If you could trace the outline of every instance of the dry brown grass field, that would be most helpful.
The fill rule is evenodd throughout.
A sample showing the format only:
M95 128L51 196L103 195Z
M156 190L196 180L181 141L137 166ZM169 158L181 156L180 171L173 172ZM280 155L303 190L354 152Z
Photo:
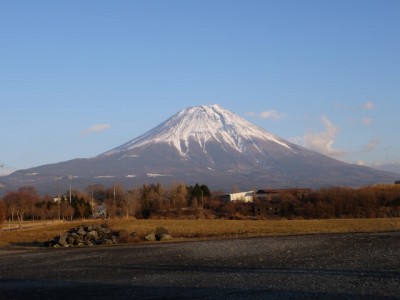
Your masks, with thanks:
M228 220L216 219L208 220L204 219L194 220L164 220L156 219L142 220L132 219L96 220L76 221L72 222L66 221L25 222L22 230L9 230L10 224L3 224L3 228L0 232L0 246L22 246L31 247L43 242L51 239L69 229L81 224L103 223L107 223L114 229L125 229L131 232L136 232L138 236L142 236L154 230L159 226L167 228L176 241L207 239L232 238L307 234L330 233L371 232L400 231L400 218L370 218L368 219L333 219L311 220Z

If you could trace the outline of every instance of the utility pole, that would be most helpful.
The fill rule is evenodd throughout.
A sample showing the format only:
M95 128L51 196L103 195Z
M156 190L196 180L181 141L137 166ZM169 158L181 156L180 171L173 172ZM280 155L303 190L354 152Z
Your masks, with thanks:
M61 218L61 207L60 209L61 201L60 188L60 184L61 176L58 176L56 177L58 189L58 197L57 195L58 203L58 209L59 221Z
M115 188L115 183L113 186L113 204L115 208L116 193Z
M116 207L115 205L116 199L115 184L113 186L113 208L114 216L113 216L115 219L116 215Z
M203 196L204 192L203 194L203 189L201 189L201 196L202 210L204 207Z
M71 175L68 176L69 184L69 200L71 206L72 200L72 196L71 183L73 176Z
M91 206L92 204L92 208L93 210L94 200L94 196L93 187L93 183L91 186L91 204L92 202Z

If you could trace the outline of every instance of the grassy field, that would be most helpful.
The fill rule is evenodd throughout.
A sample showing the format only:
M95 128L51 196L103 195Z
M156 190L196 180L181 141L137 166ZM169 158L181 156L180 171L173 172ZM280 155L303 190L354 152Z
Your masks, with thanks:
M69 229L81 224L104 223L108 223L114 230L121 229L125 229L131 232L136 232L139 236L143 236L159 226L167 228L176 241L200 239L226 238L239 237L249 237L327 233L372 232L396 231L400 230L400 218L374 218L369 219L334 219L312 220L223 220L219 219L211 220L161 220L155 219L147 220L125 219L105 220L92 220L68 222L58 221L34 222L25 222L22 230L9 230L9 227L14 229L14 224L3 224L3 228L0 232L0 247L9 246L31 246L51 239Z

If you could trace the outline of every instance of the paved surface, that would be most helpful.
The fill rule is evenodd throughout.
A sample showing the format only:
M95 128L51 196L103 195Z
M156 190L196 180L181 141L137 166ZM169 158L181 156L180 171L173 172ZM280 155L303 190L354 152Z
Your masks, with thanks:
M244 239L199 242L143 245L130 245L117 247L81 249L46 249L35 251L0 252L0 299L124 299L128 298L149 299L283 299L400 299L400 232L396 233L317 235Z

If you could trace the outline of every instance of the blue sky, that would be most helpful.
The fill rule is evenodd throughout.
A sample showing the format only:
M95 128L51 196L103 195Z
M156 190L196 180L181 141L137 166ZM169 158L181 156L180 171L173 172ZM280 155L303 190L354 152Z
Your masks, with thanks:
M206 104L219 104L278 136L347 162L372 165L400 163L400 140L397 132L400 127L400 1L311 1L267 1L98 1L5 1L0 2L0 66L1 132L0 163L20 169L82 157L92 157L128 141L147 131L185 107Z

